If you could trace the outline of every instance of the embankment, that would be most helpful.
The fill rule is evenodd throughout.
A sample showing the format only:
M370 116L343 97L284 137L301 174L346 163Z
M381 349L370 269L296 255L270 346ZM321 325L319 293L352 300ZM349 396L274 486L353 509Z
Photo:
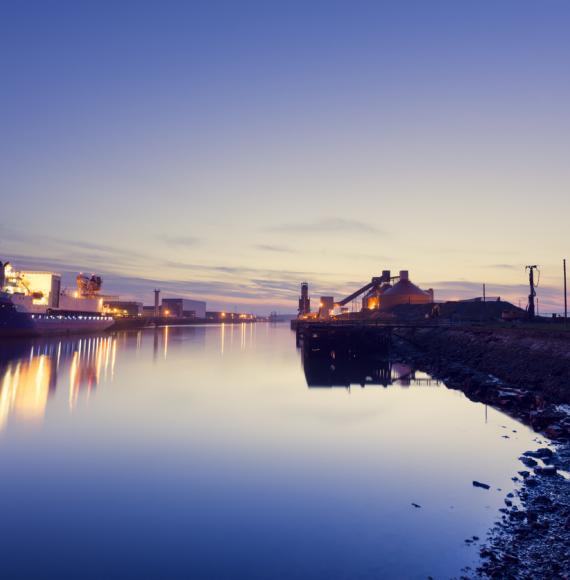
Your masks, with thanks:
M443 380L448 387L462 390L470 398L502 409L558 442L554 450L550 447L526 452L521 459L521 469L513 479L521 484L514 492L507 495L501 517L480 550L482 561L474 576L488 578L526 579L543 578L569 579L570 566L570 483L566 478L570 470L570 333L547 331L525 327L520 328L463 327L450 329L407 329L397 331L394 345L401 358ZM521 502L517 506L513 496Z
M448 386L463 390L470 398L500 407L529 423L536 429L555 439L570 438L570 426L566 414L557 410L559 404L570 404L570 332L558 331L544 331L531 328L461 327L454 328L432 328L400 329L395 334L395 346L400 355L415 365L444 380Z

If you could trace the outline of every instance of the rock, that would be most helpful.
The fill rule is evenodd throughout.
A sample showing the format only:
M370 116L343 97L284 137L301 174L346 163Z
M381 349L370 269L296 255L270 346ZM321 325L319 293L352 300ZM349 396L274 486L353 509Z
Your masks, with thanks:
M531 457L525 456L521 456L519 459L525 466L530 467L534 467L538 465L537 461Z
M488 490L490 489L490 485L474 480L472 483L473 486L476 487Z
M552 501L548 496L544 495L537 495L533 500L533 504L535 504L541 506L550 506L552 505Z
M553 424L563 420L566 416L564 412L557 410L555 407L551 406L545 409L531 412L530 415L530 422L534 429L538 430L542 430Z
M544 429L544 434L551 439L565 439L568 434L567 429L563 426L559 424L553 424Z
M539 475L549 476L553 476L557 474L557 468L554 466L549 466L541 467L539 466L534 469L535 473Z
M554 453L551 449L547 448L539 448L538 450L534 451L527 451L522 454L527 457L538 458L542 459L551 457L555 454Z

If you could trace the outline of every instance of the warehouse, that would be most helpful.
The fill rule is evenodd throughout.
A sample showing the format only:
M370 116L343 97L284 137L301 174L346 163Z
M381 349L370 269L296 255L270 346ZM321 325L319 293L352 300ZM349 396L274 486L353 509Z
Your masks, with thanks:
M162 301L161 312L162 316L176 318L206 319L206 302L180 298L163 298Z

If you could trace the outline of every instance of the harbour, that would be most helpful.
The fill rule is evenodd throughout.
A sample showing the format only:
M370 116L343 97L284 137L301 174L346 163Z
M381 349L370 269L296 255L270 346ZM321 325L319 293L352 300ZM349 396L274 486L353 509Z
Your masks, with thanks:
M41 577L76 578L79 567L83 578L134 578L151 572L172 578L215 576L266 578L370 575L397 578L447 577L469 573L477 567L479 549L520 469L518 455L535 445L536 433L504 413L471 400L431 376L384 357L361 356L356 362L338 355L336 373L320 358L301 353L287 324L232 325L149 328L106 336L23 339L2 350L0 366L0 459L5 470L0 486L3 570L10 578ZM35 558L21 558L23 537ZM490 491L473 487L473 479L490 484ZM38 533L30 539L27 529L33 519ZM86 558L93 563L86 569L81 566ZM101 537L104 541L105 558L101 558Z

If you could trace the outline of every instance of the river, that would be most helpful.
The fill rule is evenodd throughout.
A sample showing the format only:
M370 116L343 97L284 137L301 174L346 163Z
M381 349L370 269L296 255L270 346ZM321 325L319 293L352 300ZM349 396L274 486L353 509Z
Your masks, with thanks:
M316 381L305 373L294 335L286 325L254 324L158 328L99 337L3 342L0 353L0 558L3 578L21 578L212 578L283 579L446 578L459 576L463 567L477 565L478 547L497 518L506 494L516 486L511 478L522 468L517 456L535 445L536 435L520 423L402 365L393 365L381 374L386 385L326 386L326 372ZM473 479L490 484L489 491L472 486ZM475 535L481 540L467 543Z

